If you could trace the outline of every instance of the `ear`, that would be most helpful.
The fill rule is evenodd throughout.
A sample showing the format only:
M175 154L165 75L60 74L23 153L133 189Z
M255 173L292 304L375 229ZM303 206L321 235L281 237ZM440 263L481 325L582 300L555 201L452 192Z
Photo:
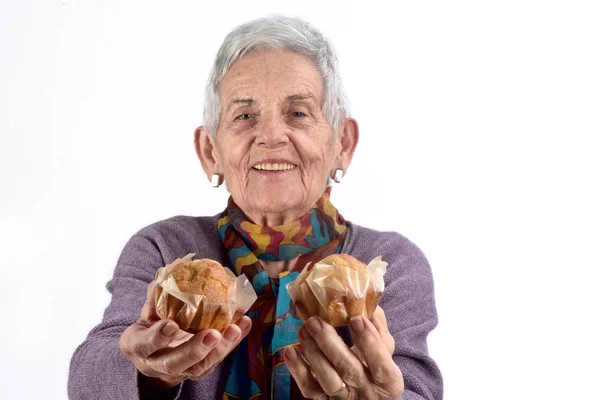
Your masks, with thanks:
M194 139L195 149L203 169L206 174L209 181L211 181L212 175L219 172L219 164L214 139L205 127L201 126L195 130Z
M345 119L338 129L339 151L334 164L334 171L332 171L331 175L332 177L336 169L342 169L345 174L352 160L359 138L359 129L357 121L352 118L345 118Z

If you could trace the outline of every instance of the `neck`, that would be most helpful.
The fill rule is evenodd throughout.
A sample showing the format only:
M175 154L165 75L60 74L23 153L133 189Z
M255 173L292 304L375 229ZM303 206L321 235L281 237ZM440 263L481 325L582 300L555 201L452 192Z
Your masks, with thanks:
M320 199L328 188L328 185L326 184L321 194L312 200L307 208L304 209L294 208L282 211L272 212L261 209L248 207L248 204L242 201L244 198L239 198L240 202L234 200L236 204L241 210L249 221L259 226L268 227L285 225L300 218L307 213ZM306 205L308 203L303 200L302 204Z
M278 278L281 273L285 271L292 271L298 260L298 257L290 260L282 261L273 261L259 260L263 268L267 273L269 277L274 278Z
M301 212L298 211L294 212L290 211L290 212L277 213L263 212L255 212L243 210L247 218L254 224L266 227L285 225L299 218L307 212L308 212L310 208Z

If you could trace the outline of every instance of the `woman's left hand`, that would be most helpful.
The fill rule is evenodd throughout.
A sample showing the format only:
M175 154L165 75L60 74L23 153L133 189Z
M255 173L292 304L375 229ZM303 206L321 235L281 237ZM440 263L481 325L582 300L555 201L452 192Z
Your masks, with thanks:
M404 390L403 376L399 368L393 361L394 340L388 331L385 314L378 306L371 321L363 317L353 317L350 321L350 332L355 345L350 349L338 335L334 328L319 317L311 317L299 330L300 345L302 349L302 354L296 347L288 346L284 352L285 361L289 369L304 397L317 400L333 399L337 400L362 399L396 399L401 396Z

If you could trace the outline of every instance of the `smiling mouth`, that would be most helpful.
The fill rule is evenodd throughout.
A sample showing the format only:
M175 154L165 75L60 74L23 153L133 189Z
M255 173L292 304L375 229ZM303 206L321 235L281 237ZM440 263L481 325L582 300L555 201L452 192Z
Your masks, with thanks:
M297 166L293 164L289 163L262 163L254 166L252 168L256 170L263 171L286 171L295 169Z

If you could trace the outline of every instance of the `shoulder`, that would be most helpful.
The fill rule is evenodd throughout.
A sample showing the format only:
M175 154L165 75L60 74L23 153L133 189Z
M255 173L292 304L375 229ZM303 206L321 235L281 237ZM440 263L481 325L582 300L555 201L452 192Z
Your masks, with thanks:
M169 262L177 258L182 257L189 253L196 253L196 258L205 258L220 259L222 248L217 229L217 223L219 216L218 214L213 216L203 216L199 217L191 216L176 216L156 222L141 229L132 238L132 242L142 241L155 247L160 253L165 262Z
M368 262L373 258L380 256L388 263L401 264L405 265L407 264L424 263L428 265L426 258L420 248L407 238L399 233L392 231L380 231L368 228L349 222L350 232L346 248L347 252L355 256L360 255L363 262Z
M384 277L386 288L382 301L391 296L418 296L433 294L433 278L429 262L421 250L411 241L399 233L391 231L379 231L350 223L350 236L345 251L363 262L368 263L377 256L381 256L383 261L388 263L387 271Z
M143 228L135 234L138 235L148 237L186 236L191 233L196 234L206 234L213 235L216 231L216 226L219 215L198 217L194 216L187 216L179 215L153 223Z

